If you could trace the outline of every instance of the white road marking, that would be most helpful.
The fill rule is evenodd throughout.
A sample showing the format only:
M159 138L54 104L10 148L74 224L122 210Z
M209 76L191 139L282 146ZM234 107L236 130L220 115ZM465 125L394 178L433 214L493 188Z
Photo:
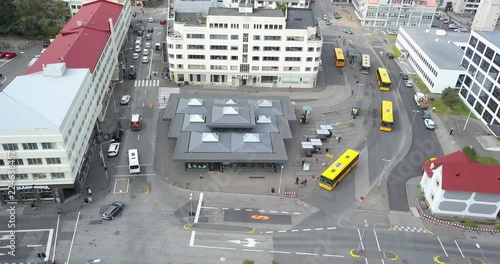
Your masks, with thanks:
M337 228L335 227L328 227L327 230L335 230Z
M264 210L258 210L258 212L263 213L266 211Z
M303 231L311 231L311 229L303 229Z
M294 215L300 215L302 213L298 212L293 212Z
M204 193L200 193L199 195L199 199L196 213L194 221L195 224L199 223L198 222L201 209L201 207L203 199Z
M234 208L234 210L239 211L242 209L236 208Z
M289 214L289 212L280 212L283 214Z
M280 233L288 232L285 230L279 230L281 231L277 231Z
M300 230L291 230L291 232L298 232Z
M200 246L196 245L192 247L204 248L215 249L233 250L236 250L236 248L230 248L220 247L204 246Z
M218 207L201 207L204 209L218 209Z
M39 244L41 245L28 245L26 246L31 248L34 247L40 247L43 245Z
M74 241L76 234L77 229L80 217L80 212L78 212L78 215L77 215L75 227L73 235L71 242L71 243L68 255L66 262L66 263L70 263L70 259L73 245L74 245Z
M144 107L145 106L145 102L144 101L142 106Z
M248 249L242 249L243 251L258 252L263 252L263 250Z
M364 245L362 241L362 238L359 228L357 229L360 241L361 248L364 250Z
M54 247L52 255L52 262L55 262L56 249L58 240L58 236L60 220L60 215L58 215L56 227L56 230L54 242Z
M455 243L463 259L464 258L465 258L460 247L459 246L456 240L455 239Z
M268 211L271 213L277 213L277 211Z
M229 208L221 208L224 210L229 210Z
M193 247L194 246L194 242L195 236L196 231L192 231L191 238L190 237L190 242L189 246Z
M115 175L115 179L117 177L129 177L144 176L156 176L156 174L127 174L123 175Z
M139 133L137 139L140 140L140 135Z
M267 234L272 233L275 231L267 231L264 233L269 233Z
M297 252L294 253L297 255L307 255L312 256L316 256L319 254L311 253Z
M448 257L448 255L439 237L437 237L438 240L446 256Z
M250 209L246 209L246 211L249 211L250 212L254 210Z
M319 231L325 229L323 228L315 228L316 231Z
M9 240L10 235L2 235L0 238L0 240Z
M337 257L342 258L345 256L339 255L334 255L324 254L321 256L330 257Z
M376 230L375 229L373 230L376 241L377 246L379 251L381 251L381 250L377 234L376 235Z
M273 253L284 254L289 254L292 252L278 251L269 251L269 253Z

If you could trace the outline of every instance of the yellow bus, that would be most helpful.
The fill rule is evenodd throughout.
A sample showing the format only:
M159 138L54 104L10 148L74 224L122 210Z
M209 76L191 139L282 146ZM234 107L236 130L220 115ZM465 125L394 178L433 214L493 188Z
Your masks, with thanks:
M323 172L320 178L319 185L322 188L330 191L334 189L341 180L357 165L359 157L359 152L349 149L341 155L339 157L328 169Z
M392 127L394 122L392 102L383 100L381 105L380 130L389 132L392 131Z
M370 70L370 56L367 54L362 54L361 66L361 70L360 73L363 74L368 75Z
M344 67L345 63L344 55L342 49L340 48L334 48L334 55L335 65L338 67Z
M390 89L391 83L389 75L387 69L383 68L378 68L377 71L377 75L376 75L378 83L380 90L387 91L391 90Z

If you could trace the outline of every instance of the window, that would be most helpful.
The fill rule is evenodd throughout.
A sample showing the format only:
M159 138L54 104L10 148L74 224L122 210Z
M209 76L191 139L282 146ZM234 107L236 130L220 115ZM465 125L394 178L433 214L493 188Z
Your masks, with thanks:
M478 41L475 37L471 36L470 41L469 39L469 44L473 47L475 48Z
M212 50L227 50L227 46L223 45L211 45L210 48Z
M280 47L274 46L264 46L263 49L263 51L280 51Z
M259 56L253 56L252 59L252 61L259 61Z
M472 61L477 65L479 65L481 60L481 58L479 54L474 54Z
M188 69L193 70L205 70L205 65L188 65Z
M19 149L17 144L15 143L8 143L6 144L2 144L3 148L5 151L10 150L17 150Z
M490 61L493 60L493 57L495 53L492 49L488 47L486 50L485 55L485 57L489 59Z
M491 67L490 68L490 69L488 73L490 77L491 76L494 79L496 79L499 74L499 70L497 69L493 66Z
M464 58L461 63L461 66L465 69L467 69L469 65L469 64L468 60Z
M253 38L253 40L260 40L260 36L258 35L254 35Z
M489 103L488 101L487 107L494 113L495 113L498 107L498 105L493 98L490 98Z
M227 60L227 56L223 55L211 55L210 58L212 60Z
M48 165L55 164L61 164L61 162L60 158L47 158L46 160Z
M231 35L231 40L238 40L239 39L239 35Z
M1 159L0 162L0 166L5 166L5 163L3 159Z
M298 51L300 52L304 49L301 47L286 47L286 51Z
M202 59L205 59L205 55L188 55L188 59L200 59L198 60Z
M210 39L214 39L227 40L228 38L228 36L227 35L215 34L210 34Z
M473 52L471 48L467 48L466 53L465 53L468 58L471 58L474 52Z
M28 179L28 174L24 173L18 173L20 174L15 174L16 181L17 180L24 180Z
M311 67L307 67L306 66L305 71L311 71Z
M203 34L188 34L187 33L186 38L191 39L204 39L205 37L205 35Z
M248 42L248 38L249 34L248 33L244 33L243 36L243 42Z
M176 49L182 49L182 44L176 44Z
M482 84L485 78L485 77L481 72L477 72L476 79L479 84Z
M283 67L283 70L286 71L300 71L300 67Z
M437 187L440 187L440 183L437 179L435 183Z
M296 76L283 76L282 79L282 83L293 84L298 84L300 78Z
M47 177L48 176L44 173L33 173L32 175L34 180L41 179L46 179Z
M252 71L259 71L259 66L252 66Z
M490 81L487 77L486 80L485 80L483 85L484 89L488 91L488 92L492 92L490 91L492 90L494 85L492 81Z
M307 51L309 52L313 52L314 51L314 47L309 47Z
M0 181L5 181L10 180L8 174L0 174Z
M500 66L500 55L498 52L495 56L495 57L493 61L499 68Z
M313 58L311 57L307 57L306 60L308 62L312 62Z
M267 41L279 41L281 40L281 36L264 36L264 40Z
M59 173L51 173L51 177L52 179L56 179L65 178L65 174L61 172L57 172Z
M22 143L22 146L24 150L34 150L38 149L37 143Z
M266 61L279 61L279 57L269 57L265 56L261 58L263 59L261 60Z
M182 59L182 54L176 54L176 59Z
M27 159L28 165L38 165L43 163L41 158L29 158Z
M487 73L490 65L487 61L488 60L484 60L484 58L480 65L480 68L486 73Z
M479 41L479 42L476 49L482 54L482 52L483 54L486 46L483 42Z
M278 71L279 69L279 67L275 66L262 66L262 71Z
M231 51L237 51L238 50L238 46L231 46Z
M231 56L231 60L238 60L238 56Z
M287 41L304 41L304 37L300 36L287 36Z
M260 47L258 46L254 46L252 47L253 51L259 51L260 49Z
M301 58L299 57L285 57L285 61L301 61Z
M202 50L204 49L204 45L187 45L187 49L198 50Z
M238 66L232 65L234 66L230 66L230 70L238 70Z
M228 68L228 66L224 65L211 65L210 68L212 70L227 70Z
M24 165L23 159L13 159L9 160L12 166L13 165Z
M243 29L249 29L249 24L243 24Z
M273 83L278 80L276 79L279 77L275 76L262 76L261 79L261 83Z

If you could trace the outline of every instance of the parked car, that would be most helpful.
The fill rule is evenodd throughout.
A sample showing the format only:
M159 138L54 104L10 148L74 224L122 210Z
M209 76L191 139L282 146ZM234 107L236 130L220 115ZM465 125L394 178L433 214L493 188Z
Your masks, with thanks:
M111 143L108 149L108 155L109 157L113 157L117 156L120 148L120 143Z
M323 15L322 18L324 21L328 21L329 20L327 15Z
M138 60L140 56L139 53L133 53L133 60Z
M101 215L102 219L107 220L113 220L124 208L124 203L117 201L109 205L106 209Z
M325 24L328 25L332 25L332 23L329 19L329 21L326 21Z
M123 95L120 101L121 106L122 105L128 105L130 101L131 97L130 95Z
M143 56L142 61L142 63L149 63L149 57L147 56Z
M151 16L149 19L149 23L153 23L154 21L154 20Z
M336 19L340 19L341 18L340 14L339 14L335 12L334 14L334 18Z
M5 58L8 59L12 59L16 57L18 55L14 52L6 52L5 54Z
M147 32L149 33L153 33L154 32L154 28L148 28Z
M149 49L144 49L143 51L143 55L147 56L148 54L149 56Z
M432 121L434 120L428 119L424 119L424 124L427 129L434 130L436 126L434 122Z
M448 28L452 29L456 29L459 27L455 24L450 24L449 23Z
M407 74L403 73L401 73L401 76L402 80L408 80L409 78Z
M137 36L136 38L136 42L142 42L142 37L141 36Z
M398 31L394 30L388 30L387 33L389 35L398 35Z
M353 32L346 28L344 28L343 31L344 33L349 34L353 34Z
M166 24L166 20L161 20L160 23L160 25L165 25Z
M139 46L136 46L134 51L137 52L141 52L142 49L141 46L137 45Z
M411 80L405 80L405 86L409 88L413 87L413 84Z
M429 111L425 110L421 110L420 112L422 117L422 119L431 119L431 115Z
M146 35L146 40L151 40L152 39L152 35L153 34L149 33L147 34Z
M135 79L136 77L136 72L135 67L134 65L130 65L128 72L128 75L129 79Z
M123 135L124 131L123 129L117 129L119 130L115 130L112 135L112 140L115 142L121 142L122 140Z
M139 35L137 36L143 36L144 35L144 31L143 30L139 30L137 34Z
M147 49L151 49L151 42L150 44L149 42L145 44L145 48Z

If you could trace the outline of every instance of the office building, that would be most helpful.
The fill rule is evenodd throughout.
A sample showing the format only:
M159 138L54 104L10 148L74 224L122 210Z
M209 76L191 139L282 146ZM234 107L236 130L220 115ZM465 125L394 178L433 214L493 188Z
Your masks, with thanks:
M433 29L407 28L401 27L396 41L396 45L406 59L414 69L420 78L432 93L441 93L446 87L459 88L465 76L465 70L460 66L460 62L467 44L469 34L461 32L448 32L443 30Z
M201 12L195 13L185 13L175 12L175 21L169 31L167 38L168 52L169 76L171 80L180 83L209 85L246 86L293 88L311 88L315 86L321 57L322 38L318 31L311 9L287 9L285 14L277 9L256 9L243 3L239 8L218 8L210 7L206 17Z
M489 31L498 30L500 27L500 0L481 0L478 10L474 18L472 25L472 30L481 31Z
M0 109L5 113L10 113L0 127L0 142L3 146L0 150L0 188L2 193L1 202L13 202L53 200L61 201L83 188L98 133L98 118L103 119L113 88L112 77L118 70L118 54L126 37L131 18L130 3L124 5L109 1L98 0L83 4L80 10L63 28L59 34L35 63L27 70L26 74L15 78L0 94ZM7 195L10 186L9 175L12 171L9 163L15 164L15 183L17 191L14 197Z
M466 70L466 76L463 82L459 93L465 104L488 128L498 139L500 136L500 115L499 111L500 95L500 32L496 31L472 31L466 50L461 62L461 66Z
M352 2L356 10L355 14L361 21L362 25L372 27L383 27L392 30L396 30L400 27L409 27L430 28L431 26L434 14L436 12L437 6L436 0L419 1L397 0L355 0Z

